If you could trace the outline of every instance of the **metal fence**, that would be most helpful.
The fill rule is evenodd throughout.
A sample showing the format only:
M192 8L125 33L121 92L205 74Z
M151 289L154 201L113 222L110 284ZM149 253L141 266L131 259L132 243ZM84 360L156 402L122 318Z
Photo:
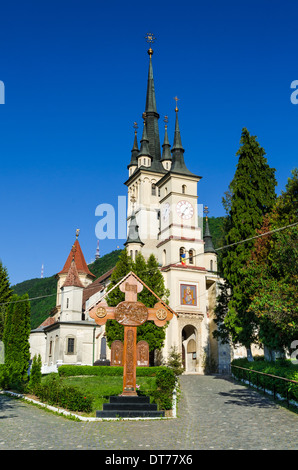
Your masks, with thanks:
M256 388L259 389L259 376L265 376L269 377L273 379L273 395L274 401L276 398L276 381L281 381L286 382L290 384L294 384L298 386L298 381L293 380L281 377L266 373L238 366L231 364L231 366L232 374L234 368L240 369L242 372L242 380L247 381L248 381L250 387L251 385L252 387L251 378L251 373L257 374L256 377ZM286 390L286 398L288 409L290 404L289 397L289 388L287 385ZM264 380L262 386L264 394L266 393L265 382Z

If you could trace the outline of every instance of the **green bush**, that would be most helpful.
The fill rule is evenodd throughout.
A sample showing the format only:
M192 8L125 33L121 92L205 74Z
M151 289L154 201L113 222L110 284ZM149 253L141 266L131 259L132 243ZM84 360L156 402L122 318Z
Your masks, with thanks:
M33 358L28 387L30 391L34 389L34 387L35 387L41 383L42 374L41 371L42 363L40 354L37 356L36 354Z
M283 380L279 380L273 377L263 375L252 372L253 370L267 374L296 381L298 382L298 365L294 364L289 360L282 359L275 362L257 360L256 362L248 362L247 359L237 359L232 361L232 365L242 367L249 370L245 370L234 368L232 366L232 374L238 379L249 380L251 384L267 390L274 391L283 397L286 398L288 391L288 398L298 401L298 384L291 383Z
M159 409L166 410L172 409L173 392L177 382L177 378L175 373L171 369L164 367L160 367L156 374L156 380L157 390L153 392L153 394L155 401L159 406Z
M41 401L50 405L57 405L62 407L71 411L80 411L88 413L92 411L92 399L74 387L64 385L63 380L56 374L49 374L44 384L38 384L32 389L35 394Z

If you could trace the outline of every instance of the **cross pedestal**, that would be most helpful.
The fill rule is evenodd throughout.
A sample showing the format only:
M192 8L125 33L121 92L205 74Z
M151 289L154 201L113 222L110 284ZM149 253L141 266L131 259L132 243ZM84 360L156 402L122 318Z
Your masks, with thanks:
M89 314L99 326L105 324L107 320L112 319L116 321L124 326L123 372L123 387L122 396L137 396L136 387L136 375L137 353L136 345L137 331L137 327L151 319L158 326L162 326L173 317L173 311L161 301L157 302L153 308L148 308L142 303L137 300L137 296L142 290L144 286L148 287L131 272L119 285L120 290L125 293L125 300L121 302L115 307L109 307L104 299L89 310Z

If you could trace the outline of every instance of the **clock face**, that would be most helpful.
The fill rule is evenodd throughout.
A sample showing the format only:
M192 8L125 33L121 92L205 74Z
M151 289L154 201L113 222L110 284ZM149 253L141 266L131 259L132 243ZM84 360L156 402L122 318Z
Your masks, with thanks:
M170 210L170 205L171 204L168 203L164 204L164 205L162 209L162 215L164 220L167 220L169 218Z
M178 214L182 219L186 220L192 218L194 211L193 207L190 202L183 200L177 203L176 209Z

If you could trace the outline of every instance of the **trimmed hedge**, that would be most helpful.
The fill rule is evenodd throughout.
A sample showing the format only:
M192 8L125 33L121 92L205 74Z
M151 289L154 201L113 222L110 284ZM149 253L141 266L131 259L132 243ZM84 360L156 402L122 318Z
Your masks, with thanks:
M298 402L298 384L288 382L271 377L265 376L248 371L243 371L242 369L232 368L233 376L238 379L250 381L251 384L267 390L274 391L279 394L284 398L286 398L288 390L288 398ZM289 360L278 360L275 362L260 360L252 362L247 361L247 359L237 359L232 361L231 365L233 365L260 372L291 380L298 381L298 365L293 363Z
M58 368L58 372L61 377L66 377L83 375L106 376L123 376L123 367L113 366L91 366L67 365L63 365ZM163 370L167 372L168 368L163 366L161 367L137 367L136 369L137 377L152 377L156 376L157 372Z

